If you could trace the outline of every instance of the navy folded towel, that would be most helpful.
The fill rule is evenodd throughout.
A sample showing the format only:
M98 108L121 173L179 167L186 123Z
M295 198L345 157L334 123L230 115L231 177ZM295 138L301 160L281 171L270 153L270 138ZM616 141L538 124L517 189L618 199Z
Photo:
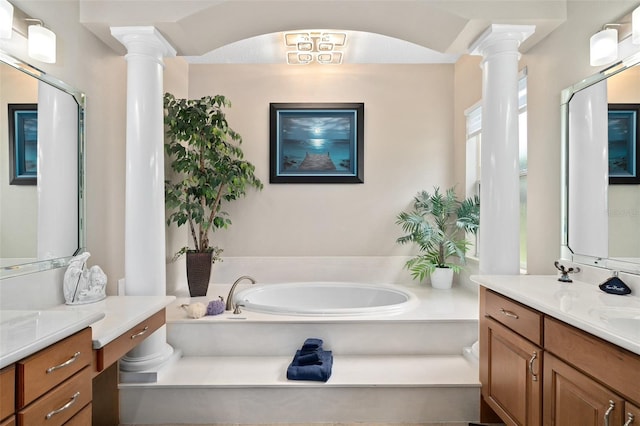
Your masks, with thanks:
M307 357L313 354L301 354L300 350L296 352L293 360L287 369L287 379L292 380L320 381L325 382L331 377L333 357L331 351L326 351L319 349L314 353L317 355L318 361L311 364L301 364L300 362L302 357ZM302 359L303 362L310 360L311 357Z
M321 349L323 344L323 340L318 338L309 338L307 339L306 339L301 349L300 349L302 353L307 353L315 351Z
M296 352L296 355L292 361L293 365L309 365L321 363L322 361L318 352L319 351L315 351L310 353L302 353L300 350Z

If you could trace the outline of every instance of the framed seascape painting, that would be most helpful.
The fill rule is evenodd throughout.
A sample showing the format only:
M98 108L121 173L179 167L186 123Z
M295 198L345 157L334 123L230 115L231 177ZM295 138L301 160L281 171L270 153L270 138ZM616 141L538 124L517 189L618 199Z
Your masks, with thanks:
M364 183L364 103L270 103L270 183Z
M8 104L9 168L11 185L37 185L37 161L38 121L37 104Z
M609 167L609 184L640 184L640 176L638 172L638 164L640 161L640 153L638 149L638 138L640 134L639 122L640 104L608 104L608 145Z

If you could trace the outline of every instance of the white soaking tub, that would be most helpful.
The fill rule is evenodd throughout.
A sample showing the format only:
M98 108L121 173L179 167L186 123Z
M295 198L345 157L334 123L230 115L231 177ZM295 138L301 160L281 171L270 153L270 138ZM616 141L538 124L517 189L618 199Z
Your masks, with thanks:
M242 305L244 310L281 315L333 316L381 315L402 313L412 309L418 302L416 296L409 291L399 286L338 282L295 282L289 283L253 285L237 293L234 298L235 303Z

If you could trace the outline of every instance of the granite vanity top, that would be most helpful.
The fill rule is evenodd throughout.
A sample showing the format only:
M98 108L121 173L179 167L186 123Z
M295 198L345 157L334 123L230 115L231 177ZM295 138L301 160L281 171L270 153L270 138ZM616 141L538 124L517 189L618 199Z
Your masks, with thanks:
M99 349L142 321L165 307L175 300L175 296L111 296L99 302L83 305L60 305L49 309L37 310L0 310L0 369L51 345L89 326L92 328L93 349Z
M485 287L598 337L640 355L640 297L633 295L620 296L605 293L599 289L598 285L577 281L570 283L559 282L556 276L516 275L512 276L500 275L473 275L471 280Z

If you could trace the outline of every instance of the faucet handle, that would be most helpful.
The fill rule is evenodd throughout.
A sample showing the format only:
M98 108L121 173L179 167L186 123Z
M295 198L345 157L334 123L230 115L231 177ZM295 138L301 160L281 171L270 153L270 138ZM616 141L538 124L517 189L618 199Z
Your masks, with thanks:
M241 307L242 307L246 306L242 304L237 303L239 304L236 304L234 310L233 309L233 314L241 314L242 312Z

